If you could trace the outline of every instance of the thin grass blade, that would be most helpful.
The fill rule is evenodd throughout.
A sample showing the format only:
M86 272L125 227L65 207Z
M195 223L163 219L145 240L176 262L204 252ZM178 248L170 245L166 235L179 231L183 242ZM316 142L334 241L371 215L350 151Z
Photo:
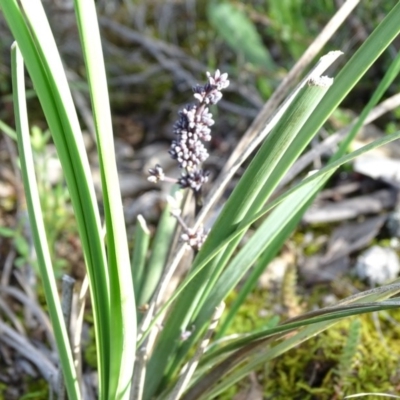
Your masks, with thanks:
M141 288L138 305L142 305L148 303L155 290L164 270L170 250L176 226L176 219L171 217L171 205L167 203L162 213L152 245L152 252L146 266L146 272L143 278L143 284ZM175 188L171 194L174 195L177 189Z
M137 304L140 304L138 296L139 296L141 288L143 284L143 279L144 277L146 260L149 246L150 238L150 232L142 215L138 215L137 219L134 238L134 246L132 256L131 266L132 270L132 276L136 301Z

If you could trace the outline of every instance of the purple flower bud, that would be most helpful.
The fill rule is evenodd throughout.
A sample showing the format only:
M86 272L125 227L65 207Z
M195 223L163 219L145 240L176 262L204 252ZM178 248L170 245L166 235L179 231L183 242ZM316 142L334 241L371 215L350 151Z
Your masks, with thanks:
M209 72L207 72L207 75L210 85L215 86L217 90L221 90L224 89L229 86L228 74L227 73L221 74L219 70L216 70L214 77L213 78Z
M184 233L181 235L181 239L194 249L199 250L204 243L207 237L207 233L203 230L205 229L201 227L196 231L189 229Z
M171 147L169 151L172 158L178 161L180 167L186 169L193 169L198 166L208 158L208 153L206 149L202 143L198 140L182 140L177 141L177 140L172 141Z
M199 192L202 186L202 185L208 181L208 178L210 173L211 172L200 169L201 170L196 170L192 172L182 174L180 178L178 179L178 183L183 189L186 188L190 188L195 191Z
M194 96L198 103L186 105L183 109L178 112L178 118L173 127L173 131L176 137L172 142L169 153L173 159L177 160L179 167L185 170L178 181L182 188L190 188L195 191L200 191L202 184L207 182L209 173L202 170L201 165L208 157L208 153L202 142L211 141L211 127L214 123L213 117L207 106L209 104L216 104L222 97L221 90L226 88L229 84L227 73L221 74L218 69L213 76L207 71L208 82L204 85L197 85L193 87ZM149 179L153 181L158 181L157 171L154 171Z
M165 176L162 167L158 164L154 167L156 168L150 168L148 171L150 175L147 179L151 182L156 183L157 183L160 181L164 180Z

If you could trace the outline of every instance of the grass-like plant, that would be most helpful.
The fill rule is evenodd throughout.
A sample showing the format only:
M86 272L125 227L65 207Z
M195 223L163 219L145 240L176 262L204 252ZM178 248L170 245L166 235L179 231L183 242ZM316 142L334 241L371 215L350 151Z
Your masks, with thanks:
M216 191L204 198L200 188L209 176L200 168L207 152L200 139L207 141L212 123L208 107L216 103L227 84L227 76L218 72L208 76L208 85L195 87L196 104L182 111L175 127L177 139L171 146L171 154L183 170L176 191L191 190L196 206L196 220L193 227L187 227L179 211L179 202L171 203L163 215L153 245L153 256L146 261L150 240L145 220L138 218L132 261L129 251L117 173L106 78L94 0L75 0L74 4L84 58L95 126L101 176L104 211L105 238L78 119L60 56L40 0L0 0L1 8L16 41L12 48L13 91L18 147L33 239L69 399L82 399L82 391L63 318L42 216L32 157L24 80L24 63L40 101L60 159L73 206L87 269L95 329L100 399L211 399L258 367L348 316L398 307L400 298L387 299L400 291L400 285L396 283L358 294L342 301L335 306L308 313L271 328L249 332L237 339L223 340L227 329L268 263L277 253L321 188L339 167L367 151L400 138L400 131L378 140L350 154L346 154L347 146L400 70L400 56L395 58L368 104L329 163L271 201L272 195L286 173L339 104L400 32L400 4L396 5L360 48L348 61L334 80L321 75L340 54L336 52L324 56L274 114L257 126L253 145L264 140L206 237L201 225L210 209L215 205ZM191 246L195 256L187 275L168 300L164 294L174 270ZM246 279L235 302L220 322L224 300L246 274ZM250 152L246 148L218 181L219 192ZM236 251L241 240L251 225L258 220L263 221L241 250ZM150 171L153 180L165 179L161 166ZM185 242L172 240L176 227L181 225ZM145 315L138 317L136 311L143 303L147 304ZM49 376L50 385L54 388L58 385L55 376Z

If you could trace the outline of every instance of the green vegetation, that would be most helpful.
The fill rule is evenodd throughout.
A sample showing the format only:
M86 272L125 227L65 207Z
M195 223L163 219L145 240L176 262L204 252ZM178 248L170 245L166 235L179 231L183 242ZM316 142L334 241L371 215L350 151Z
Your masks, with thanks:
M290 68L310 50L310 45L336 11L331 1L318 1L306 8L301 0L278 0L258 2L212 1L189 7L189 1L166 13L163 4L128 1L103 3L86 0L74 0L74 11L64 15L79 29L75 44L84 60L77 60L79 74L66 73L67 46L62 45L51 28L52 14L46 13L40 0L0 0L1 11L14 39L10 63L12 90L0 75L0 90L6 90L15 118L16 133L2 121L0 125L9 148L18 147L18 160L6 159L15 168L15 200L2 200L0 235L7 244L12 268L19 268L15 280L2 276L3 291L18 284L18 295L6 292L12 307L3 307L6 316L3 328L12 354L42 350L45 367L37 366L50 385L25 383L29 390L22 398L39 398L57 391L61 397L65 390L71 400L83 399L83 374L97 371L96 391L100 400L129 399L131 390L134 400L167 399L230 399L256 379L265 398L333 399L365 391L394 393L400 384L397 375L399 352L399 280L373 289L346 276L327 285L306 286L299 275L296 250L303 256L315 256L323 250L324 242L305 240L306 235L330 237L333 225L301 226L302 217L322 189L340 172L351 172L353 159L400 138L399 123L388 107L382 125L386 134L353 152L349 146L373 109L398 90L396 79L400 71L400 58L394 44L400 32L400 3L378 6L370 1L353 10L326 46L315 51L297 72ZM151 183L176 182L166 204L161 196L154 203L146 195L155 189L138 181L134 202L145 216L135 214L136 229L125 223L127 198L122 198L119 173L124 169L123 156L115 153L115 141L124 135L130 138L137 175L150 168ZM311 175L302 173L289 185L279 185L302 153L313 147L322 127L325 138L346 126L347 134ZM270 263L284 251L292 253L281 279L268 289L259 288L259 280ZM64 293L60 301L60 276L63 271L77 276L71 332ZM195 104L181 108L172 129L175 141L170 145L172 123L180 102L191 101L188 88L208 70L207 81L195 89ZM168 148L146 153L153 145L167 142L175 166L158 165ZM40 278L31 293L23 275L31 266ZM112 111L130 135L113 128ZM209 214L214 217L210 232L202 229ZM85 142L84 125L92 133L92 147ZM211 175L202 164L210 152ZM92 168L97 166L100 184L95 186ZM59 384L58 365L62 368L65 389ZM178 179L164 176L178 169L182 172ZM52 181L55 166L60 164L60 177ZM223 91L215 126L212 118ZM324 304L326 295L334 296L334 303ZM11 109L0 118L10 122ZM0 396L7 396L7 388L0 386ZM21 209L29 215L29 222L20 216ZM379 243L389 244L387 237L378 237ZM16 337L27 347L15 346ZM59 360L47 354L57 351ZM339 48L344 54L328 51Z

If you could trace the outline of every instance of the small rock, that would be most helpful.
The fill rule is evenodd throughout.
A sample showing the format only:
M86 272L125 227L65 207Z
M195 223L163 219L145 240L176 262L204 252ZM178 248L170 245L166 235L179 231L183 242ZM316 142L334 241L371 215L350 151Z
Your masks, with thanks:
M395 210L389 214L387 219L386 226L388 230L391 237L400 237L400 210Z
M400 270L400 264L398 256L394 250L390 248L386 248L379 246L373 246L364 252L358 257L355 268L356 274L360 279L367 279L372 286L385 283L396 278Z
M266 269L262 274L259 279L258 284L260 288L265 289L270 289L274 288L279 287L283 280L286 271L288 267L291 263L291 259L284 255L274 258L270 263Z

